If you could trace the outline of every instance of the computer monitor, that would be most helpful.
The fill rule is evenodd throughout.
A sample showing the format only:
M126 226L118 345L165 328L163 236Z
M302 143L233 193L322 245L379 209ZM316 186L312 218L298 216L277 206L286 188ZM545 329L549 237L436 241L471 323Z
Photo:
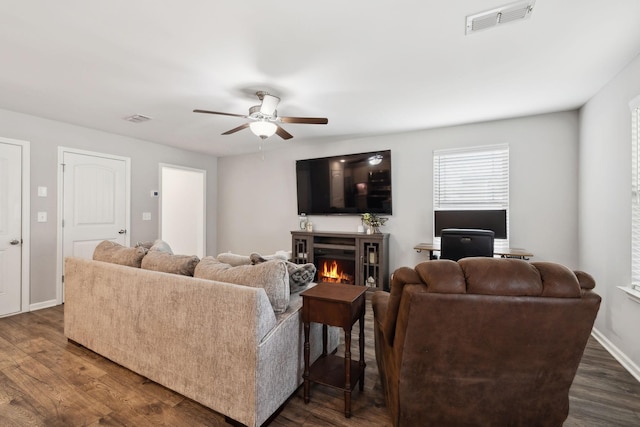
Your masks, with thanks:
M462 229L476 229L489 230L493 231L496 239L507 239L507 218L506 209L499 209L497 210L438 210L434 211L434 231L436 237L441 237L443 229L451 228Z

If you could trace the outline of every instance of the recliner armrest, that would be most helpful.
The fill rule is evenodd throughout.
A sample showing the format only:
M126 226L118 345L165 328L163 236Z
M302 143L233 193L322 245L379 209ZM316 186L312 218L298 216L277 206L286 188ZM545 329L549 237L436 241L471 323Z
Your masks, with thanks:
M579 282L581 289L586 290L591 290L595 288L595 282L594 278L590 274L583 271L577 270L573 272L576 276Z
M382 291L378 291L373 293L371 301L374 317L374 321L381 327L384 322L387 313L387 309L390 295L388 292Z
M400 302L402 296L403 288L406 284L418 284L422 282L415 270L407 267L401 267L395 271L391 278L391 288L388 299L386 312L384 321L381 326L385 339L389 345L393 345L394 338L397 319Z

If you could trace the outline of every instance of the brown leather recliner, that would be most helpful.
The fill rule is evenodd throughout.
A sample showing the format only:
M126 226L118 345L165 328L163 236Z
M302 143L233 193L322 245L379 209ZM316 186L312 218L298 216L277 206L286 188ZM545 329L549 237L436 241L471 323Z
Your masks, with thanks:
M515 259L481 258L464 258L459 261L441 260L424 262L413 268L401 267L393 273L390 292L376 292L372 298L374 318L376 357L387 404L394 426L561 426L568 414L569 406L568 394L600 305L601 297L592 291L595 285L593 278L585 272L573 272L562 265L543 262L531 263Z

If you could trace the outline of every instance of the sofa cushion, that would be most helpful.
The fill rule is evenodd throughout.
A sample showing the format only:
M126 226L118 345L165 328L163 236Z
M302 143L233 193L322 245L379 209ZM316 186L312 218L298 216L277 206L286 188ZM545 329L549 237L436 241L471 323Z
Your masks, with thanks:
M126 247L115 242L105 240L96 246L93 255L93 260L106 262L140 268L141 266L141 262L146 253L146 249L142 247Z
M194 273L194 277L225 282L254 287L259 287L264 289L275 313L281 313L287 310L289 302L290 295L288 271L284 261L280 260L272 260L256 265L244 265L234 266L224 263L213 257L209 256L203 258L197 266Z
M180 255L176 255L162 251L157 251L149 250L146 256L142 259L141 266L144 269L188 276L193 276L196 266L200 261L197 256Z

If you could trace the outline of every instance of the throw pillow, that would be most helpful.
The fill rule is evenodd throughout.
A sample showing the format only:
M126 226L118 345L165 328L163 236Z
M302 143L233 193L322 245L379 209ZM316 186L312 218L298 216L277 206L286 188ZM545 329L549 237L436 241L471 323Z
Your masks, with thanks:
M316 272L316 268L314 264L310 263L300 265L287 261L286 263L289 275L290 285L290 292L295 293L303 291L314 279Z
M150 241L146 241L148 242L137 242L135 245L136 249L138 247L142 247L146 249L147 251L153 246L154 242Z
M279 259L284 260L288 259L286 252L283 251L279 251L272 255L262 255L255 253L250 254L249 256L236 254L230 252L218 254L217 258L220 262L228 264L235 267L236 266L244 265L255 264L254 258L258 259L259 258L263 260L259 262L263 262L267 260Z
M284 261L280 260L272 260L256 265L247 265L233 266L219 261L218 259L209 256L203 258L197 266L194 273L194 277L225 282L254 287L259 287L264 289L275 313L281 313L287 310L290 295L288 271Z
M229 252L225 253L218 254L217 259L222 263L227 264L231 266L236 266L247 265L251 264L249 256L240 255Z
M310 263L300 265L287 260L285 261L289 275L290 289L290 293L296 293L303 290L313 281L316 272L316 268L314 264ZM250 256L251 264L256 265L268 260L256 253L252 253Z
M180 255L176 255L161 251L154 251L150 250L144 258L142 259L141 266L144 269L188 276L193 276L196 266L200 261L197 256Z
M258 253L252 253L249 255L250 263L253 265L261 263L266 261L273 260L280 260L287 261L288 259L285 253L280 251L272 255L261 255Z
M105 240L96 246L93 255L93 260L106 262L140 268L141 266L141 262L147 251L143 247L133 248L123 246L115 242Z
M156 239L150 248L149 251L153 251L164 252L171 254L173 254L173 252L169 244L164 241L160 239Z

